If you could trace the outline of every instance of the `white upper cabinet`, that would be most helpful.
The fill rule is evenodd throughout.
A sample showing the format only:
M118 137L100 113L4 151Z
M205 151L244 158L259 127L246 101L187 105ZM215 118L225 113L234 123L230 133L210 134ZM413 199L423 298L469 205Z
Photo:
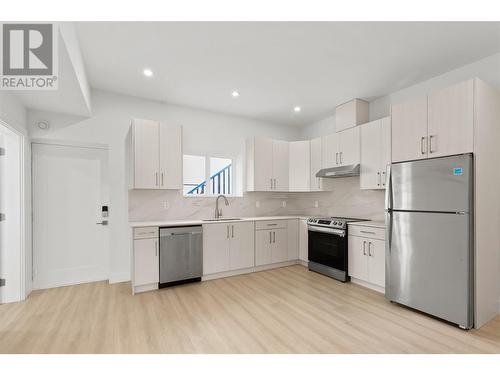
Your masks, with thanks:
M128 184L130 189L182 189L182 128L179 126L161 123L157 121L134 119L127 138L127 164Z
M360 164L360 130L359 126L355 126L357 127L350 128L337 133L338 137L339 165L345 165Z
M360 186L361 189L384 189L386 181L386 166L391 162L390 153L390 123L391 125L390 116L382 119L377 120L364 124L360 126L361 140Z
M369 107L369 103L365 101L358 99L354 99L346 103L340 105L336 107L335 118L335 127L338 132L355 126L364 123L368 122Z
M322 137L318 137L310 141L310 170L311 174L310 179L310 191L322 191L323 178L316 177L316 173L322 168Z
M288 191L289 181L289 143L285 141L275 140L263 138L254 138L246 140L247 191Z
M392 162L397 162L427 158L427 97L419 99L399 104L393 105L391 110L392 126L391 145L392 143Z
M436 157L469 152L473 152L473 98L474 92L472 79L452 86L434 93L428 96L428 149L429 157Z
M311 171L311 161L310 163L311 154L310 141L298 141L289 143L289 192L306 192L310 191Z
M339 165L339 150L338 133L333 133L321 137L321 154L322 158L321 162L322 168L327 168L334 167Z

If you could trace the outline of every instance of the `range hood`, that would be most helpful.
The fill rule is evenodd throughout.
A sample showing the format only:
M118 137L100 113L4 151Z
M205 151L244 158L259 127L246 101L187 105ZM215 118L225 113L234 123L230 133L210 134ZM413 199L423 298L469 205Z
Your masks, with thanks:
M338 178L345 177L360 176L360 164L351 164L353 165L348 165L336 167L325 168L320 170L316 173L316 177L331 178Z

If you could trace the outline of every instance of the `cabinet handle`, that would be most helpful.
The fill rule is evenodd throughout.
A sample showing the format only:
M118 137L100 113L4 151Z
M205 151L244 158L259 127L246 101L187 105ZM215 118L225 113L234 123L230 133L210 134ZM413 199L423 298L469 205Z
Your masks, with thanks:
M231 225L231 237L234 238L234 225Z
M159 186L158 177L158 172L156 172L155 175L155 186Z
M155 256L158 256L158 242L159 241L155 240Z
M269 243L272 243L272 233L270 230L269 235Z
M164 174L162 171L161 176L161 186L164 186Z
M274 189L276 189L276 177L274 180Z
M426 143L425 141L427 137L421 137L421 154L424 155L426 154L426 148L425 143Z
M273 187L273 180L274 179L270 178L270 188L272 191Z
M344 164L343 163L342 158L343 152L340 152L339 156L340 154L340 165Z
M383 181L382 185L385 186L386 186L386 173L384 170L382 173L383 177Z
M337 151L336 156L336 164L338 165L339 164L338 159L338 154L339 154Z
M317 179L318 190L322 189L321 188L320 183L321 181L319 177Z
M229 225L227 225L227 231L226 238L229 238Z
M379 172L377 172L378 181L377 186L380 186L381 184L381 173Z
M433 141L432 143L433 138L437 137L433 135L430 135L429 138L429 153L433 153L437 150L433 150Z
M371 258L372 254L371 251L371 247L372 243L370 241L368 244L368 254Z
M370 231L360 230L360 233L370 234L375 235L375 232Z
M275 243L275 239L276 235L275 237L275 232L273 232L273 243Z
M367 255L366 252L366 241L363 241L363 255L367 256L365 255Z

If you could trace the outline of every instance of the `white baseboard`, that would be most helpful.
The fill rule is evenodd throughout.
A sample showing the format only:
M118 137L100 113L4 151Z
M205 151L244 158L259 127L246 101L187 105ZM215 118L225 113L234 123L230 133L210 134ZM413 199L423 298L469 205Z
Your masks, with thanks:
M253 267L237 270L218 273L214 274L206 275L202 277L202 281L206 281L215 279L228 277L245 274L262 271L278 268L294 265L300 264L298 260L290 261L259 266Z
M121 273L123 274L118 274L110 275L109 280L109 284L121 283L122 282L127 282L131 280L130 275L127 273Z
M367 288L374 290L380 293L385 294L385 288L373 284L362 280L351 277L351 282L355 284L360 285Z

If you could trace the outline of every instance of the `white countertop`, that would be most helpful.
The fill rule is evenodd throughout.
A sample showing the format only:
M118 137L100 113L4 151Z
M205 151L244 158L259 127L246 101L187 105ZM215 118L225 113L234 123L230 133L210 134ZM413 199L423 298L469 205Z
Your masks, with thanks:
M130 227L148 227L152 226L157 227L182 226L187 225L194 225L211 224L223 222L232 222L253 221L276 220L299 219L309 219L311 216L274 216L252 217L243 217L237 220L205 221L201 219L185 220L156 221L137 221L129 222Z
M384 221L372 220L368 221L358 222L351 222L347 224L349 225L364 226L381 228L385 228L386 226Z

